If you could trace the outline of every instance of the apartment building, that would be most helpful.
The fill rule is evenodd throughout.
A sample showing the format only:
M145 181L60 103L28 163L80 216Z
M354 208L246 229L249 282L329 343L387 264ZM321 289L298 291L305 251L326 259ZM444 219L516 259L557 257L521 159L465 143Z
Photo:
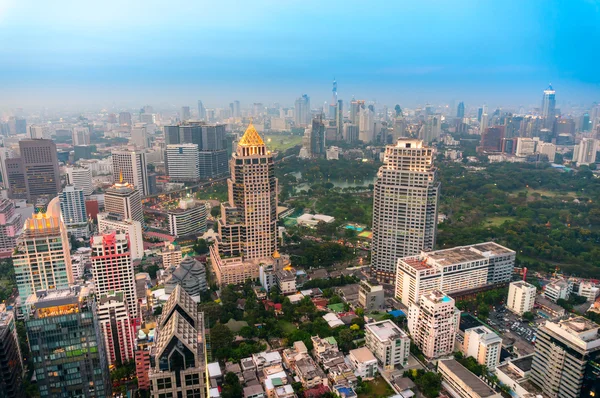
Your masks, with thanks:
M392 369L397 365L405 366L408 362L408 358L410 351L410 339L406 333L390 320L386 320L378 322L370 323L365 325L365 338L366 346L375 356L378 360L380 365L385 369Z

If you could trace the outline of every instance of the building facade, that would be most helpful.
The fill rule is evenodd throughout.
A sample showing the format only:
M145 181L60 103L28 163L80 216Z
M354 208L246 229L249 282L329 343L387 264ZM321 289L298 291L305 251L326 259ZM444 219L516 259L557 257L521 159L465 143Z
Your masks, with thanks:
M11 311L7 311L6 306L2 303L0 310L0 396L7 398L24 398L26 395L23 386L23 374L24 370L22 353L20 349L14 313Z
M97 303L97 308L98 322L103 336L106 349L106 353L109 366L117 366L126 362L134 359L135 342L134 337L134 326L131 321L124 295L122 291L113 292L99 295Z
M397 365L407 366L410 349L410 339L406 333L390 320L385 320L379 322L369 323L365 325L365 342L366 346L375 356L378 360L380 365L387 370L392 369Z
M175 182L193 182L198 181L200 177L199 170L199 157L198 146L195 144L172 144L166 146L166 155L165 162L167 174L169 176L169 180Z
M84 191L80 188L77 188L72 185L66 185L59 195L60 204L62 217L68 232L73 236L77 238L87 238L89 235L89 227L86 212Z
M398 258L414 255L429 250L434 248L437 225L437 210L440 185L437 175L437 169L433 166L434 149L424 145L423 141L414 139L400 139L396 145L390 145L386 147L384 162L378 172L374 190L373 215L372 268L378 279L386 281L393 281L395 274Z
M84 167L75 167L71 166L65 168L67 181L67 184L83 190L85 196L88 196L92 194L94 190L94 187L92 181L92 172L90 168Z
M149 195L148 178L147 173L146 156L144 152L138 151L112 151L113 181L125 182L129 184L139 191L141 196L145 196Z
M502 339L490 329L484 326L479 326L465 330L463 346L463 351L466 356L470 356L476 359L477 363L487 366L488 369L493 370L499 363L502 344Z
M534 309L536 294L536 287L524 281L511 282L509 286L509 292L506 307L507 309L516 314L521 316L526 312L530 312Z
M53 197L57 195L60 189L60 175L59 170L56 144L52 140L46 139L27 139L19 141L20 152L25 178L25 182L27 193L27 199L31 201L39 196L46 195Z
M12 201L7 199L0 199L0 257L10 257L16 245L17 239L23 228L23 223L21 215L15 212L15 207Z
M359 285L358 304L367 311L371 311L380 310L384 308L385 304L385 299L383 286L376 282L377 281L362 280Z
M128 236L130 252L132 260L141 259L144 255L142 228L141 222L129 219L122 219L122 217L113 213L99 213L97 217L98 225L98 232L101 234L107 233L111 231L116 231L125 233Z
M113 214L125 220L129 219L140 222L143 227L144 223L144 218L140 191L134 188L130 183L126 182L125 183L122 177L119 182L115 183L112 187L108 188L104 196L105 200L104 204L106 212Z
M201 235L206 232L208 211L205 203L197 201L193 199L182 199L178 208L170 210L167 213L169 221L169 234L176 237L196 235Z
M165 283L165 294L170 294L175 290L176 286L181 286L182 289L196 301L200 301L200 296L202 292L206 292L208 288L206 276L206 270L204 265L190 256L186 256L169 276Z

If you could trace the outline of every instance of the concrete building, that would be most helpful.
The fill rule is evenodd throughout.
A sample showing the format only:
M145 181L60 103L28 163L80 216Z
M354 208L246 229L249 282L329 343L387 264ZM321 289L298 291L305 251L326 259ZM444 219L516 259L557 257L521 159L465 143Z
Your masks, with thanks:
M89 128L85 127L74 127L72 130L72 142L73 146L88 145L90 145L90 133Z
M539 153L548 157L548 161L550 162L554 162L556 153L556 145L551 143L550 143L543 142L538 144L538 148L537 148Z
M544 290L544 296L551 301L556 302L560 299L568 300L571 294L573 289L573 285L570 281L563 279L553 279L549 284L545 285Z
M199 158L198 145L194 144L174 144L170 145L167 145L165 153L166 154L165 161L166 170L170 181L175 182L194 182L200 180L199 167Z
M6 168L6 182L9 188L9 197L12 199L28 199L25 172L22 158L5 158L4 164Z
M296 361L294 365L294 369L296 374L299 378L302 385L305 389L310 389L318 386L327 383L327 377L322 369L315 362L311 357L308 356Z
M516 253L512 250L493 242L484 243L429 252L423 252L419 255L397 259L398 263L396 279L396 297L406 305L418 302L419 296L438 289L448 294L465 293L485 287L510 282L514 266Z
M511 395L516 398L529 398L537 396L542 392L530 382L532 364L533 360L533 354L509 360L496 368L496 375L501 383L511 389Z
M31 201L42 195L46 195L53 197L57 195L60 189L60 177L56 145L52 140L46 139L27 139L19 141L21 160L24 174L27 193L27 199Z
M204 265L190 256L186 256L170 275L165 282L165 294L171 294L174 290L176 286L181 286L182 289L196 301L199 302L201 293L207 291L208 287L206 277L206 270Z
M149 189L147 172L146 157L145 153L140 151L118 151L116 150L111 152L112 156L113 181L123 183L123 182L127 183L135 189L139 191L141 196L145 196L149 195Z
M383 286L375 280L362 280L359 285L358 303L365 311L369 311L380 310L384 308L385 304L385 298Z
M23 228L23 223L21 215L15 211L14 203L10 200L6 199L0 199L0 258L10 257L17 244L17 239Z
M289 270L281 270L276 272L277 285L281 294L286 295L293 294L297 292L296 285L296 277L295 273Z
M573 153L573 160L578 166L583 165L588 165L596 162L596 154L599 148L598 140L591 138L583 138L579 144L575 145Z
M522 137L518 137L515 154L518 157L525 157L534 154L536 151L536 141L531 138Z
M386 320L378 322L365 324L365 340L366 346L375 356L378 360L380 365L386 370L393 369L396 365L407 366L410 349L410 339L406 333L390 320Z
M105 295L115 291L123 293L129 315L133 319L138 319L138 306L135 286L134 271L129 250L129 241L126 234L113 231L102 235L97 235L92 237L90 243L92 250L92 272L95 284L95 290L98 295Z
M86 214L85 199L83 190L72 185L66 185L63 189L59 196L62 219L69 233L76 238L85 238L89 237L90 231Z
M546 321L544 325L538 329L532 368L532 380L542 391L544 396L554 398L593 397L600 393L599 374L597 364L600 359L600 326L583 317L579 316L557 322Z
M500 353L502 345L502 339L490 329L484 326L480 326L465 330L464 340L462 350L466 356L470 356L476 359L477 363L487 366L488 369L492 370L499 364L500 358Z
M49 204L47 213L39 213L26 220L23 232L17 240L17 245L12 256L15 270L16 281L20 296L23 300L40 290L66 289L74 282L67 231L60 218L60 209L57 197Z
M197 303L178 285L171 294L163 307L163 311L157 325L158 335L154 348L152 366L149 372L152 398L160 398L168 396L177 397L176 396L206 398L206 382L208 378L206 362L206 342L204 328L204 314L197 311Z
M437 175L437 170L433 165L434 149L426 146L421 140L411 139L400 139L396 145L388 145L385 150L384 165L380 167L374 189L373 216L372 267L377 278L384 281L394 281L398 258L415 255L424 250L430 250L434 248L437 223L437 210L440 185Z
M230 162L231 177L228 181L229 193L229 201L221 204L221 217L218 221L219 236L211 248L211 259L219 282L226 280L239 280L247 276L258 277L260 263L270 262L272 254L277 250L278 237L277 224L277 204L278 186L274 171L273 156L267 149L262 139L251 123L237 145L237 153L234 153ZM225 264L229 265L228 270L238 275L221 276Z
M172 270L176 269L183 260L181 247L165 242L165 246L159 254L162 259L162 265L164 270Z
M92 182L92 172L90 168L84 167L77 167L71 166L65 168L67 184L83 190L85 196L88 196L92 194L94 190L94 186Z
M64 398L74 397L97 398L104 398L112 395L104 343L98 321L95 302L86 289L78 286L69 289L45 291L41 290L29 296L25 304L27 308L25 325L31 349L31 357L37 359L33 361L37 383L41 397Z
M105 211L125 220L131 220L138 221L143 227L144 223L144 219L141 198L141 192L132 185L121 178L118 182L106 190L104 197L105 203Z
M449 392L452 397L459 398L502 398L501 394L496 392L474 374L467 369L454 359L448 360L440 360L438 363L438 371L442 377L442 386Z
M454 300L438 290L435 290L427 294L421 296L418 304L412 303L410 304L408 316L408 328L414 342L428 359L436 358L447 355L452 354L457 333L459 328L460 312L455 306Z
M298 225L303 226L312 227L316 227L319 223L323 222L329 224L327 223L332 223L336 219L333 217L321 214L314 214L304 213L296 219Z
M149 145L146 125L136 125L131 129L131 133L130 142L137 148L142 150L148 147Z
M23 398L26 396L23 387L23 374L24 370L23 361L23 357L20 349L15 318L13 311L7 310L5 305L1 303L0 308L0 395L7 398Z
M507 309L516 314L521 316L526 312L531 312L535 304L536 292L536 287L524 281L511 282L509 286L509 292L506 307Z
M591 282L586 281L579 283L578 295L584 297L589 301L595 301L600 294L600 287Z
M366 347L362 347L350 351L348 357L349 361L353 368L356 376L367 380L376 377L378 373L378 364L377 360L371 351Z
M98 321L104 341L109 366L116 366L134 359L135 342L134 335L135 328L130 317L124 295L122 291L113 291L107 294L102 294L98 296L97 307Z
M208 212L205 203L197 201L193 199L182 199L179 204L178 208L167 211L169 222L169 234L176 237L196 235L201 235L206 232L207 226L206 227Z
M140 222L129 219L124 219L119 215L112 213L99 213L97 217L98 223L98 230L100 234L107 233L111 231L116 231L124 233L128 236L129 242L130 253L132 260L141 259L144 255L142 227Z

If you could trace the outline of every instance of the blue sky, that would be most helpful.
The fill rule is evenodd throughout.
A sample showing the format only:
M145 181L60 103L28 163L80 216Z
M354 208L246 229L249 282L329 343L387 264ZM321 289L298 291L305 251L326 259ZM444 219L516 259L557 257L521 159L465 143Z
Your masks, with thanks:
M525 105L540 102L541 92L550 81L557 88L557 100L585 103L600 99L600 0L527 0L311 1L192 1L119 0L89 1L65 0L0 0L0 105L58 102L89 103L100 101L161 102L179 105L201 99L209 106L222 106L235 99L252 102L292 104L295 97L308 92L314 104L330 98L331 79L336 76L341 99L360 98L384 103L414 105L425 102L460 101L471 103Z

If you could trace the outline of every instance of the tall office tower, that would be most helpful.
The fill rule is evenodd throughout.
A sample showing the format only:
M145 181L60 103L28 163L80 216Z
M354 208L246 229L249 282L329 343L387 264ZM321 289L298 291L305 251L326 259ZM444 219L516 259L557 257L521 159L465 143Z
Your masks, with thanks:
M72 131L72 143L74 146L79 145L90 145L90 132L88 128L89 127L74 127Z
M465 330L464 339L462 346L462 350L465 356L473 357L480 365L484 365L491 370L495 369L499 363L502 344L502 339L493 331L489 328L484 326L477 326Z
M573 153L573 161L577 163L577 165L588 165L596 162L596 153L599 148L599 141L595 139L589 138L583 138L579 144L575 145Z
M24 299L33 294L39 290L64 289L68 288L73 282L72 268L68 236L66 228L61 220L59 199L55 198L49 203L47 212L33 215L30 219L26 220L23 232L17 240L17 245L12 255L19 295Z
M549 129L553 128L556 115L556 108L555 91L550 84L547 89L543 93L543 97L541 107L541 115L544 120L544 127Z
M365 101L363 100L354 100L354 98L351 102L350 113L350 122L355 125L359 125L360 121L360 112L365 106Z
M201 100L198 100L197 106L198 108L198 116L199 120L207 120L207 117L206 110Z
M536 295L536 287L524 281L518 281L510 283L508 297L506 305L506 308L517 315L521 316L526 312L530 312L534 308Z
M176 125L171 125L169 126L165 126L163 127L165 143L167 145L179 144L181 142L179 132L180 134L180 126Z
M25 172L23 163L22 158L7 158L4 163L6 167L7 182L9 189L9 197L12 199L27 199L27 188L25 178Z
M46 125L31 125L29 128L30 134L30 138L33 139L51 139L51 131L50 126Z
M191 199L182 199L177 208L168 210L167 212L169 223L169 231L170 235L177 237L202 235L207 229L206 223L208 214L206 204L190 198Z
M460 312L455 306L455 300L438 290L435 290L426 295L422 295L418 303L411 303L408 316L408 328L414 342L421 350L426 358L430 359L451 354L454 350L454 342L459 328Z
M441 132L441 115L436 114L434 115L428 115L424 123L421 127L419 131L419 139L423 140L426 143L430 143L435 140L439 139Z
M135 145L136 148L140 149L144 149L149 146L148 139L147 130L146 126L135 125L131 130L131 135L130 140L131 144Z
M121 181L115 184L106 190L105 197L105 210L108 212L119 216L125 220L129 219L137 221L143 226L144 222L143 211L140 192L127 182L123 182L123 178L121 176Z
M191 115L190 108L189 106L184 106L182 107L181 108L180 115L180 119L183 123L184 122L191 119Z
M600 372L597 365L600 360L600 326L583 317L579 316L556 322L546 321L544 326L538 328L531 375L531 381L541 388L544 396L555 398L567 398L590 397L598 396L600 392Z
M420 296L437 289L449 294L453 294L477 290L489 286L510 282L515 262L516 253L512 250L493 242L488 242L467 246L462 246L430 252L423 252L417 255L399 258L397 262L396 275L396 297L405 305L418 302Z
M22 384L24 371L22 354L20 349L14 313L13 311L7 311L5 305L1 303L0 314L0 396L8 398L23 398L26 396Z
M135 286L134 271L131 261L131 257L129 249L129 240L126 234L121 232L112 231L101 235L96 235L91 238L90 245L92 249L92 272L95 284L96 292L99 295L108 294L112 292L123 292L129 314L132 319L138 319L138 306Z
M221 217L218 221L219 238L211 248L211 258L219 283L242 283L249 277L254 279L258 278L259 263L251 261L270 257L277 250L277 219L276 210L277 206L278 184L274 171L273 155L267 151L265 144L251 123L237 145L237 151L230 160L231 176L228 180L228 202L221 204ZM222 261L221 257L229 257Z
M484 112L484 108L483 107L479 107L481 108L478 108L477 118L478 122L481 122L481 119Z
M28 298L26 304L32 309L25 313L26 319L25 323L38 385L41 397L64 398L72 397L103 398L111 396L111 386L104 345L97 319L96 305L87 288L77 286L69 289L46 291L39 291Z
M31 200L41 195L45 195L56 196L60 189L60 175L59 171L56 145L52 140L40 139L31 140L31 139L19 141L19 145L25 178L25 182L27 190L27 199Z
M351 124L345 124L344 127L344 138L348 143L357 142L359 138L359 128L357 125Z
M374 128L374 112L368 107L362 107L359 113L359 140L365 143L373 142L375 133Z
M462 119L464 118L465 113L465 109L464 102L460 102L458 105L457 110L457 118Z
M302 96L295 101L295 113L294 111L295 118L295 122L296 126L308 126L311 122L311 116L310 99L307 94L303 94Z
M157 337L154 348L154 359L148 375L151 383L151 398L168 397L189 397L206 398L206 380L208 379L206 363L206 346L204 326L204 314L198 312L196 303L180 286L176 286L163 307L163 311L157 325Z
M182 260L179 258L180 262L177 266L173 266L173 269L165 283L165 294L171 294L176 286L180 286L199 303L201 293L207 291L208 287L206 277L206 269L204 265L188 255Z
M332 120L337 120L338 101L337 88L337 83L335 79L334 79L333 83L332 94L332 99L328 109L328 115L327 119Z
M433 166L434 149L426 146L420 139L398 139L397 145L387 145L384 160L384 165L379 168L374 191L372 258L372 268L379 280L394 281L398 258L417 254L424 250L432 250L435 244L438 198L440 186L437 175L437 169Z
M148 183L146 159L145 153L140 151L112 151L113 177L113 181L121 181L121 177L122 175L122 180L132 185L135 189L139 190L141 195L145 196L149 195L148 188Z
M481 136L480 147L482 151L491 152L500 152L502 149L502 143L505 136L505 126L496 126L492 127L488 127L483 131Z
M86 167L69 166L65 168L67 184L83 190L84 195L88 196L92 194L94 190L94 186L92 182L92 172L90 168Z
M69 233L76 238L87 238L89 235L89 228L85 204L85 196L83 190L72 185L67 185L59 195L60 204L62 219Z
M129 237L129 244L132 260L142 259L144 255L142 229L142 225L139 221L135 221L130 219L124 219L119 215L112 213L99 213L97 217L98 223L98 230L101 235L113 231L123 232Z
M177 182L194 182L200 180L199 169L199 158L198 145L194 144L173 144L171 145L167 145L165 153L165 163L166 171L170 181Z
M7 167L6 164L6 160L15 157L15 153L12 149L4 147L0 147L0 176L2 180L2 184L5 188L9 188Z
M132 117L130 112L122 112L120 113L119 114L119 122L120 126L125 127L131 127L132 125Z
M232 117L237 118L241 118L241 112L240 101L236 100L233 102Z
M488 129L488 115L487 113L483 113L481 117L480 128L480 133L482 133L487 127Z
M0 199L0 258L10 257L11 254L15 248L17 239L23 227L23 223L21 215L15 212L15 207L12 201L5 199Z
M342 100L338 100L336 111L336 126L337 130L336 135L336 141L339 141L343 140L344 134L344 128L343 107L343 102Z
M116 366L134 359L135 342L134 335L134 330L123 291L114 291L109 293L99 295L97 302L97 307L98 321L104 341L109 366Z
M325 125L323 121L323 116L322 114L312 119L312 127L310 137L310 142L311 154L313 158L324 158L326 154L326 144Z

